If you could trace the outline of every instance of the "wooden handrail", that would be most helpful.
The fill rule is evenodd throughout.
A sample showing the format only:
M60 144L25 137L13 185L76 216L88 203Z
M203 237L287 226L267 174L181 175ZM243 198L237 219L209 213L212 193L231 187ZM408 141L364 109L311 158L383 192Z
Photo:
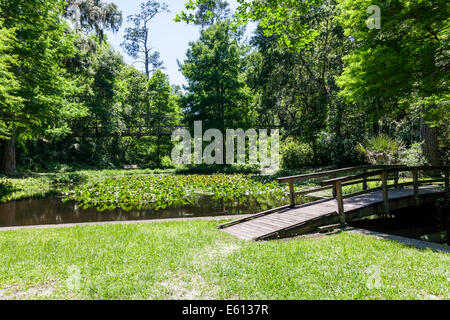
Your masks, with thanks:
M346 220L343 200L345 197L342 190L343 186L359 183L363 183L363 190L360 194L368 193L367 182L374 179L367 179L376 176L380 176L382 184L381 188L383 195L383 201L386 213L390 212L389 203L389 187L388 182L390 173L394 173L394 188L407 184L403 183L399 184L399 172L410 171L412 172L413 179L412 183L416 205L420 205L419 190L419 185L427 181L419 182L418 171L444 171L445 177L442 181L445 185L446 193L450 195L450 186L449 175L450 166L420 166L416 167L400 166L360 166L309 174L280 178L278 179L279 183L289 183L290 193L290 207L296 207L295 196L308 194L332 188L333 190L333 197L337 200L338 211L341 221L341 225L346 226ZM295 192L294 183L298 181L303 181L327 176L334 176L334 178L321 181L321 188ZM357 170L364 171L360 174L339 177L335 177L336 175ZM427 183L437 182L441 182L441 179L429 181ZM367 170L375 170L369 172ZM356 182L350 182L357 180Z
M363 166L351 167L333 170L325 171L317 173L299 175L295 176L279 178L278 181L280 183L289 183L290 195L290 206L294 208L296 204L295 200L295 196L301 194L312 193L322 191L322 188L318 189L307 190L306 192L295 193L294 183L299 181L303 181L310 180L318 178L331 176L335 177L340 174L357 171L367 172L367 170L387 168L393 168L398 166L382 165L369 165ZM336 187L332 187L333 191L332 190L333 196L335 199L337 195ZM364 189L367 189L367 185L366 183Z
M387 172L384 170L378 170L374 171L361 174L347 176L334 178L326 180L321 181L321 186L333 185L337 182L343 183L355 180L364 179L365 177L365 179L376 176L380 176L383 172Z
M413 170L422 171L444 171L449 170L450 166L446 166L426 167L427 166L413 167L399 166L397 167L392 167L388 168L365 173L361 174L339 177L322 181L321 184L322 186L333 185L338 181L342 183L359 179L368 178L375 176L381 176L384 172L391 173L407 171L415 171Z
M320 182L323 187L333 185L338 191L337 196L338 212L341 218L341 224L345 227L346 222L342 191L343 182L358 180L358 182L361 182L359 179L363 179L362 182L366 181L367 181L367 178L380 175L381 176L382 186L381 188L383 196L384 210L386 213L390 213L389 202L389 187L388 183L389 177L389 173L395 173L394 180L394 187L398 187L398 173L404 171L411 171L413 178L413 192L416 206L420 206L419 189L420 183L418 176L418 171L445 171L445 180L444 178L446 193L450 192L449 172L450 168L449 166L442 166L436 167L430 166L428 167L423 166L419 167L406 167L388 168L367 173L331 179ZM430 183L434 180L429 181L423 181L423 183ZM441 179L433 181L441 181ZM363 192L367 194L367 191Z
M395 168L400 166L382 165L368 165L366 166L358 166L332 170L315 173L299 175L279 178L277 179L279 183L285 183L301 181L309 180L323 177L330 176L361 170L381 169L386 168Z

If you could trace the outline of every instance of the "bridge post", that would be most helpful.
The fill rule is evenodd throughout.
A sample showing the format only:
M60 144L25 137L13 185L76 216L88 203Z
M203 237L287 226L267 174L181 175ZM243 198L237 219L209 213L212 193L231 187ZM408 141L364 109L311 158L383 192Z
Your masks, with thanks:
M414 195L415 203L416 207L420 206L419 189L418 172L417 168L412 170L413 180Z
M332 194L333 198L336 198L337 196L337 190L336 185L334 185L332 190ZM336 175L332 175L333 178L336 178Z
M398 188L399 180L399 173L397 170L394 174L394 188L398 189L396 188Z
M450 170L448 167L445 171L445 190L448 195L450 192Z
M345 227L347 226L346 220L344 207L342 190L342 186L341 181L338 181L335 183L336 197L338 208L338 212L340 217L341 223L342 226Z
M384 203L385 213L388 214L390 213L389 201L388 188L388 181L387 177L389 172L383 171L381 175L382 181L382 187L383 199Z
M368 188L367 181L367 177L365 176L362 178L363 182L363 191L366 191ZM366 174L367 173L367 169L363 169L363 174Z
M290 181L292 182L289 182L290 194L290 204L291 208L295 208L296 204L295 203L295 195L294 186L294 182Z

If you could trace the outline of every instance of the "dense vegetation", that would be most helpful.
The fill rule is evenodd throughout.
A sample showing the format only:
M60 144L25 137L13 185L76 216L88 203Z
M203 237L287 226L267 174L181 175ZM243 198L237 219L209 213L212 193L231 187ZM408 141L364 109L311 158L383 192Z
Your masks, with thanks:
M215 199L233 200L250 197L257 199L263 199L271 196L281 199L288 194L287 190L275 181L263 183L242 175L156 175L152 176L135 176L116 178L109 178L97 183L83 185L67 191L65 200L75 200L85 207L95 206L100 210L112 209L119 207L126 210L146 208L162 209L173 206L191 203L200 195L208 195Z
M444 164L449 162L449 69L448 56L449 22L447 1L386 1L381 5L382 19L381 29L367 28L367 9L371 4L369 0L241 1L234 15L225 1L188 0L185 12L179 13L177 21L197 24L201 31L198 41L191 43L179 69L188 81L184 88L173 86L163 71L164 58L150 46L152 34L149 24L155 16L169 9L167 5L153 0L142 3L140 10L126 19L114 3L97 0L44 0L37 2L22 0L0 0L0 133L3 174L13 175L20 171L53 171L68 166L72 168L117 168L132 164L145 168L171 168L170 152L173 146L170 137L142 133L147 128L183 126L192 128L195 120L204 120L204 128L232 129L276 126L281 128L283 164L288 169L323 166L339 166L372 162L419 164ZM125 63L121 54L109 45L106 33L118 31L127 20L122 48L128 55L143 66L143 72ZM248 43L243 40L244 27L250 21L258 22L258 27ZM390 139L402 150L377 149L391 143L383 138ZM377 139L382 143L368 143ZM374 159L373 154L384 154Z

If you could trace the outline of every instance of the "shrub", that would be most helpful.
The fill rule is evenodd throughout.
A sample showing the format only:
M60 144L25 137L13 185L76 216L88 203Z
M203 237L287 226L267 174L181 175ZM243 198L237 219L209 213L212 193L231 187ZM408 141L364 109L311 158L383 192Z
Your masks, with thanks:
M282 148L281 155L281 164L283 169L299 169L308 166L312 165L313 159L313 151L310 145L303 143L297 142L293 140L286 142Z
M414 143L409 149L405 149L402 155L401 159L401 163L402 165L411 166L423 166L428 164L428 163L423 153L422 147L422 143Z
M316 154L315 165L329 165L331 164L338 167L354 165L359 165L365 162L364 156L359 153L355 149L355 145L358 141L358 134L351 135L345 134L339 137L332 133L322 132L317 136L316 147Z
M161 168L168 169L170 169L175 168L175 167L170 157L166 156L163 156L161 160Z
M397 140L382 134L371 138L370 138L361 143L358 144L356 148L357 151L365 155L367 160L370 164L377 165L392 165L399 164L401 156L404 151L404 147L403 143Z
M221 174L260 174L261 169L259 165L237 165L239 164L231 165L220 165L216 164L212 165L200 164L202 165L186 165L178 166L176 170L176 174L202 174L206 175L223 173Z

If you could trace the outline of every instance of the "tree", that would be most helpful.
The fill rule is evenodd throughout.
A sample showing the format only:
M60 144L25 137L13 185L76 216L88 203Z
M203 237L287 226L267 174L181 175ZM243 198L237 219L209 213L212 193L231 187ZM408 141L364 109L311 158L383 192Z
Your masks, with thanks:
M202 31L200 38L197 42L191 43L187 54L187 58L180 67L183 74L187 78L188 85L184 88L188 91L183 102L187 113L186 120L191 125L196 121L204 121L204 127L221 129L230 128L245 128L251 125L255 115L251 107L251 98L249 89L246 85L244 74L246 63L244 57L248 51L247 47L240 45L239 40L242 32L234 32L229 25L229 21L222 21Z
M151 0L141 4L141 12L138 14L128 16L128 22L130 22L134 25L125 29L125 34L124 38L125 40L122 45L127 53L138 62L144 64L145 69L145 73L148 79L150 78L150 73L161 68L163 63L160 60L160 56L159 52L152 52L152 49L150 45L150 30L149 23L158 13L165 12L169 12L168 7L165 3L161 3Z
M127 163L134 163L144 166L155 165L160 166L162 162L162 155L169 154L172 147L171 136L160 136L154 137L142 136L139 134L147 130L141 130L142 127L147 128L157 133L160 127L179 125L182 116L182 112L178 102L177 94L176 90L171 88L169 81L166 75L159 70L154 73L149 81L142 72L141 72L130 66L124 66L120 74L117 78L116 89L117 93L116 100L120 105L121 115L117 117L122 119L124 127L131 133L134 134L139 138L123 137L120 144L116 144L113 149L117 153L122 151L122 159Z
M77 91L74 80L67 74L63 61L74 54L74 37L68 31L68 26L61 18L65 1L47 1L32 2L25 0L11 0L0 2L0 19L5 29L14 29L14 34L10 39L7 54L18 62L16 67L10 69L17 83L17 88L13 95L17 101L2 111L1 118L8 129L7 138L4 143L3 164L3 173L12 174L16 173L15 152L15 144L16 138L23 141L43 136L54 138L62 137L70 131L68 120L84 115L85 111L83 104L74 102L72 99Z
M0 112L3 114L11 112L15 107L17 112L22 106L22 99L16 95L17 87L18 83L11 68L17 67L17 57L9 55L14 35L14 29L7 29L3 28L0 22ZM0 118L0 139L7 139L11 128L8 128L8 122L6 119Z
M4 147L5 152L2 161L2 167L4 172L11 175L16 175L15 160L15 154L11 154L11 150L15 151L16 135L15 133L16 129L14 119L14 115L20 111L23 106L21 98L16 95L16 88L18 83L12 71L12 67L17 67L17 62L14 56L9 55L9 53L12 48L11 44L14 39L14 34L13 30L4 29L0 23L0 111L3 116L0 120L0 139L5 139L6 141ZM8 115L12 115L13 119L7 119Z
M118 99L121 104L122 104L123 116L125 123L127 127L136 126L141 126L145 125L145 115L150 113L150 101L148 80L144 74L133 67L125 65L122 69L117 81Z
M154 73L149 81L148 86L151 107L149 117L152 118L149 124L158 128L165 126L177 124L177 117L179 113L179 106L171 97L172 93L172 89L166 75L159 70ZM170 145L170 139L164 138L159 135L157 137L157 165L161 166L161 154L162 142L166 145Z
M423 115L422 128L422 137L425 141L424 153L432 165L440 165L437 125L448 126L450 119L448 104L450 96L448 52L449 48L449 27L448 2L444 0L428 1L409 1L391 0L381 3L381 29L368 29L366 22L368 18L367 9L372 3L368 0L345 0L341 2L342 11L340 22L344 27L347 36L352 37L354 46L345 59L346 67L338 82L343 87L342 96L351 102L356 103L366 112L376 119L384 115L393 115L410 111L415 106L420 106Z
M100 44L102 44L104 39L104 30L112 30L114 33L118 31L122 24L122 13L118 9L117 5L113 3L107 3L100 0L68 0L65 16L71 18L75 23L75 29L79 30L83 29L89 32L94 31L99 39Z
M308 25L301 22L301 17L309 12L314 8L320 7L324 0L305 0L301 1L295 0L266 0L268 1L252 0L248 1L244 0L238 0L239 5L236 10L232 23L235 28L246 25L251 21L258 21L261 27L264 31L264 35L269 37L275 35L279 36L280 43L300 51L308 46L314 39L317 34L311 31ZM197 18L195 14L189 13L189 11L200 9L211 2L210 0L188 0L185 6L186 10L177 15L175 21L195 22ZM208 15L212 17L213 13L210 9Z
M311 31L316 34L314 42L299 52L279 43L279 35L265 36L263 28L258 26L251 43L256 49L249 60L251 61L248 74L249 84L255 94L259 116L259 122L268 125L282 125L284 136L295 136L299 140L310 145L313 151L315 164L321 164L332 160L334 164L341 164L350 160L354 147L349 154L343 153L343 143L351 140L355 142L364 131L360 130L362 126L354 123L355 113L350 105L345 103L342 98L338 97L339 88L335 81L335 77L341 74L343 69L343 58L351 44L350 40L344 35L342 27L333 22L337 14L336 1L326 1L321 7L313 9L301 17L299 23L311 26ZM331 140L333 148L325 152L319 148L320 141L323 137L327 133L327 140Z
M227 19L231 17L231 11L229 8L229 4L227 1L219 0L207 0L198 4L198 8L196 14L190 14L189 18L183 19L188 22L192 22L193 24L201 26L201 28L205 28L214 24L219 21ZM180 22L181 18L178 14L174 21Z

